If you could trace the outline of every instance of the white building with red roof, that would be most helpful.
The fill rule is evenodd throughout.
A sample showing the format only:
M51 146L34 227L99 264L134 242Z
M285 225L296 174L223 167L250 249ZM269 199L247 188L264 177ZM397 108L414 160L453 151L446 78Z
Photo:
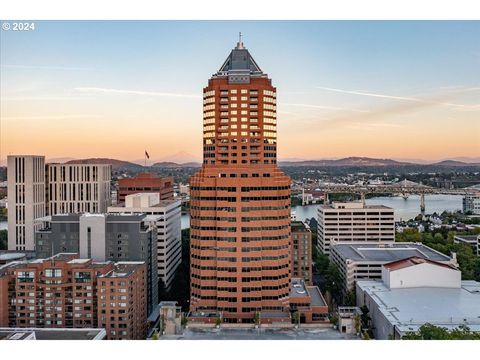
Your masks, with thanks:
M356 290L357 306L366 306L369 310L374 335L376 339L399 339L408 332L418 331L421 326L427 323L452 330L461 326L468 326L471 331L480 332L480 282L472 281L462 281L460 271L451 265L417 257L411 257L405 259L392 262L383 265L382 274L382 280L373 280L357 281Z

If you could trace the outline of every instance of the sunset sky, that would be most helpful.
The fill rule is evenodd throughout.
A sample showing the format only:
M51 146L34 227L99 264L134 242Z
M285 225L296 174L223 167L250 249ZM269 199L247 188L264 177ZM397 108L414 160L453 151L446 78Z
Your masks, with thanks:
M126 160L139 160L147 148L152 159L169 159L176 153L185 152L200 160L202 155L202 90L211 75L216 72L236 43L239 30L244 34L244 43L264 72L269 74L278 93L278 124L279 158L318 159L360 156L402 159L419 159L434 160L458 157L480 157L480 22L398 21L355 22L327 21L237 21L131 22L37 21L34 32L1 31L1 163L10 154L45 154L47 158L72 157L108 157Z

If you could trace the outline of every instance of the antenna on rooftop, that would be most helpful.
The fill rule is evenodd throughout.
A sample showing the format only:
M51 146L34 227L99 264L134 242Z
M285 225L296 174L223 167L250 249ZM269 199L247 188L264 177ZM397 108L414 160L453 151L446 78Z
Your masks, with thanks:
M244 49L244 47L242 39L242 34L243 33L239 32L239 40L237 44L237 47L235 48L240 49Z

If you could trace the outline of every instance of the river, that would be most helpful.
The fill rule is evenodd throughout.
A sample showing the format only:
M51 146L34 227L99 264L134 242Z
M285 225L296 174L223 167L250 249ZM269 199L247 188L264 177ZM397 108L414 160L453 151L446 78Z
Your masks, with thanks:
M415 217L420 211L420 195L410 195L406 200L401 197L376 197L365 200L368 205L384 205L395 209L395 220L407 220ZM462 196L458 195L425 195L426 214L435 212L440 213L444 211L456 211L462 209ZM305 206L296 206L292 207L296 214L297 220L305 220L306 218L317 217L317 210L319 205L309 205ZM181 214L181 229L189 228L190 224L190 217L188 213ZM7 229L7 222L3 220L0 224L0 230Z
M396 221L412 219L420 213L420 195L410 195L407 200L402 197L377 197L366 199L366 205L384 205L393 208L395 211L395 219ZM449 211L456 211L462 209L462 195L425 195L426 214L430 214L435 212L439 214L446 210ZM317 211L319 205L310 205L306 206L296 206L292 207L296 214L296 219L302 221L307 218L316 217Z
M376 197L365 200L368 205L383 205L394 208L396 221L412 219L420 213L420 195L410 195L406 200L402 197ZM462 195L425 195L425 199L426 213L429 214L436 212L440 214L444 211L456 211L462 209ZM307 218L317 217L317 210L320 205L308 205L304 206L295 206L291 209L295 211L297 220L303 221ZM182 214L181 224L182 222L182 229L188 228L190 220L188 212L187 214Z

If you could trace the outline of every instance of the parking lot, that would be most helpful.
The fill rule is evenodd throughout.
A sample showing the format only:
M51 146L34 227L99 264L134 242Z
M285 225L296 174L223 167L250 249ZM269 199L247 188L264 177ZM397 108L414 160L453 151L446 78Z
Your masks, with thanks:
M334 340L359 339L356 336L343 334L338 331L331 328L309 329L273 329L269 328L249 329L211 329L213 328L204 329L194 328L184 329L183 335L162 336L160 339L165 340Z

